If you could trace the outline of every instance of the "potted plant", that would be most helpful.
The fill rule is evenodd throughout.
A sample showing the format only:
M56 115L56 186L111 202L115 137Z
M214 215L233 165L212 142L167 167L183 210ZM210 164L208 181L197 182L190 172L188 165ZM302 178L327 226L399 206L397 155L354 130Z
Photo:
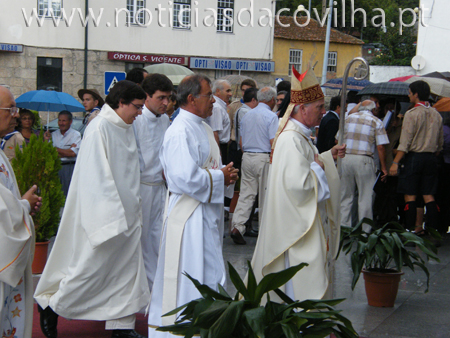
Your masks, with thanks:
M38 187L38 193L42 198L42 205L39 212L34 216L36 243L35 255L32 267L33 273L42 273L47 258L48 240L55 235L60 221L60 210L64 205L65 200L58 174L61 167L61 162L57 152L51 142L45 142L42 134L38 137L32 134L28 145L24 147L22 152L16 148L16 158L11 162L18 182L20 191L26 191L35 183Z
M158 331L167 331L190 338L194 335L198 335L202 337L227 338L261 337L270 338L305 337L325 337L333 333L337 337L347 338L358 337L353 328L350 321L332 307L344 299L324 300L307 300L300 302L291 299L278 288L286 283L301 269L308 264L303 263L280 272L267 275L257 284L249 261L248 282L246 286L232 265L228 262L230 279L238 291L233 299L219 284L219 293L213 290L190 276L185 274L195 285L203 297L194 300L172 311L164 316L174 315L181 312L174 325L159 327ZM282 304L271 301L268 292L273 291L285 302ZM267 293L267 300L266 305L261 305L263 298Z
M353 290L359 278L362 271L364 275L366 292L369 305L375 306L392 307L395 301L403 266L407 266L414 271L416 265L425 272L427 279L427 288L424 292L428 292L429 282L429 271L424 263L430 259L439 262L436 247L428 240L407 231L397 222L389 222L377 230L373 221L364 217L354 228L341 226L341 239L339 251L343 250L345 254L351 253L351 265L353 273L352 288ZM407 249L408 243L412 243L423 252L424 259L418 252ZM368 224L375 230L368 232L363 230L363 224ZM435 236L439 236L436 232Z

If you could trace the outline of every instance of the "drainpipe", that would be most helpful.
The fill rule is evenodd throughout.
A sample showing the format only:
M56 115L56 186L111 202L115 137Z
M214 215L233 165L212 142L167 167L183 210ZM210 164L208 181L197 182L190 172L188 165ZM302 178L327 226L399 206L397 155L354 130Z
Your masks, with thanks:
M88 58L88 22L86 23L85 32L85 36L84 55L84 71L83 88L86 89L87 87L87 78ZM89 0L85 0L85 13L86 17L89 10Z

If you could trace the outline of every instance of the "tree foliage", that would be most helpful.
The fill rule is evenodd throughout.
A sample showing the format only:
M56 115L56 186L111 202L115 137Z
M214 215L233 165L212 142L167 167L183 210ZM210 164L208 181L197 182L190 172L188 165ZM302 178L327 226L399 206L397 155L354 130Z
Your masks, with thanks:
M337 0L336 11L333 11L333 16L337 15L332 21L332 27L344 33L358 37L367 43L380 43L385 47L382 56L373 61L374 64L392 65L410 65L411 58L415 55L415 44L417 37L417 32L415 27L403 27L401 35L400 32L400 16L402 12L402 21L407 25L413 21L413 17L410 11L404 9L413 9L419 6L419 0ZM281 15L293 15L299 5L303 5L307 10L309 5L309 0L283 0L277 2L277 11L282 8L289 8L291 12L282 12ZM323 17L322 12L322 0L311 0L311 19L317 19L316 14L312 9L316 9L321 21ZM329 0L326 0L326 8L329 4ZM360 9L364 11L358 11Z
M58 172L61 168L61 162L57 151L51 142L44 141L42 131L39 137L32 134L28 145L24 147L22 153L17 146L16 153L16 158L11 162L18 182L19 188L21 192L27 191L35 183L40 191L39 195L42 197L42 205L40 211L33 218L36 229L36 241L41 242L46 241L56 233L60 220L60 208L64 206L65 197L62 191L61 184L59 179Z

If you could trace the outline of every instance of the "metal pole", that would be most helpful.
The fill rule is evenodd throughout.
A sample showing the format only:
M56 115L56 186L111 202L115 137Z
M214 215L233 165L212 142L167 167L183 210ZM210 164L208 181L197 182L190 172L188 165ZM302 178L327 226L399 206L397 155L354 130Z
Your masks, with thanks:
M322 74L321 84L323 85L326 81L327 68L328 64L328 55L329 49L330 35L332 19L333 5L333 1L335 0L330 0L329 5L330 13L329 11L327 26L324 55L323 65Z
M308 10L310 14L311 12L311 0L309 0Z
M84 69L83 88L86 89L87 87L87 78L88 58L88 23L86 23L85 32L85 36L84 55ZM89 9L89 1L87 0L85 0L85 15L87 16Z

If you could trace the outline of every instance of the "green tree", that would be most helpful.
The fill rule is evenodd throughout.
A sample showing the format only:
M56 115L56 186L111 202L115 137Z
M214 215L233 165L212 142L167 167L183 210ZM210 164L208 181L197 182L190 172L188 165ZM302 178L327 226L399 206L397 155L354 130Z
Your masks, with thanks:
M39 137L33 134L28 145L24 147L22 152L16 147L16 158L11 162L18 182L20 191L27 191L32 185L36 184L40 192L39 194L42 198L42 205L40 211L33 218L36 229L36 241L41 242L46 241L56 233L60 220L60 210L64 205L65 200L58 174L58 172L61 168L61 162L57 152L52 143L44 141L42 131Z

